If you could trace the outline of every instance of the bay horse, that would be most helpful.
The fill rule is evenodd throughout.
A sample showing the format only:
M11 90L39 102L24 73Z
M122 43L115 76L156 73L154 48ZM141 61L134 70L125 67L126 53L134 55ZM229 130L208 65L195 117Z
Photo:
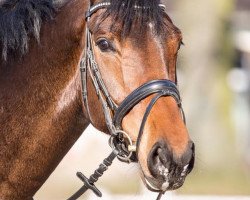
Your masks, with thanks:
M90 123L103 132L109 134L115 134L122 140L123 152L120 156L120 160L139 163L142 180L149 189L156 192L163 192L181 187L186 177L192 170L194 163L194 145L189 136L185 124L177 84L176 66L177 54L182 42L181 32L173 23L166 13L160 0L68 0L64 1L42 0L3 0L0 5L0 84L0 200L30 200L43 184L85 129Z

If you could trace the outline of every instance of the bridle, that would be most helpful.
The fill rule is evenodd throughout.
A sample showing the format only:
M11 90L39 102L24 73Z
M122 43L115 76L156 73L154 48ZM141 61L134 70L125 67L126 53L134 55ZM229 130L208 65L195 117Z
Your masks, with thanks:
M185 118L181 103L179 91L175 83L169 80L163 79L150 81L142 85L131 93L122 101L120 105L117 105L110 95L106 86L105 85L100 72L99 67L95 60L92 41L92 36L87 24L86 29L85 51L80 63L81 80L83 101L85 109L91 122L91 116L88 101L87 79L89 74L89 76L93 84L97 95L101 103L107 127L111 136L110 137L109 144L113 150L113 151L103 162L95 172L88 180L82 173L78 172L77 176L84 182L84 186L71 197L68 200L76 199L84 193L88 189L92 189L96 195L101 196L100 191L96 188L94 184L107 168L111 165L116 156L121 161L129 163L133 161L131 158L134 153L137 154L145 125L150 112L157 100L163 97L170 96L175 99L185 122ZM122 127L122 121L132 108L147 97L152 95L155 95L150 102L147 107L141 123L136 143L134 144L132 140ZM110 6L110 2L103 2L92 6L86 13L85 19L88 23L93 14L100 9L104 9ZM163 9L166 7L162 4L158 5ZM135 9L140 8L137 5ZM159 196L161 196L161 192Z

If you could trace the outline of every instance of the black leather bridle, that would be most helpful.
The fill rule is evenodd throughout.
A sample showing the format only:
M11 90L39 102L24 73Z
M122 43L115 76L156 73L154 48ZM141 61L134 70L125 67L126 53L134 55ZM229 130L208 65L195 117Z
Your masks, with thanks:
M80 63L82 91L84 106L91 122L91 116L88 101L87 78L89 74L96 91L101 103L105 118L106 124L109 130L111 136L109 142L113 150L109 157L104 160L104 161L89 179L82 174L78 172L77 176L86 184L69 199L70 200L76 199L88 189L93 190L98 196L102 196L100 192L94 185L94 184L112 162L115 157L124 162L132 162L131 158L133 154L138 152L139 147L145 125L150 112L157 100L163 97L170 96L175 99L183 117L185 123L185 118L181 103L179 91L175 83L169 80L163 79L150 81L142 85L136 89L124 99L120 105L117 105L110 95L107 88L104 83L98 65L95 60L94 52L93 51L92 36L87 23L86 28L86 36L85 51ZM122 120L129 112L136 105L144 99L154 94L154 96L147 107L141 123L136 143L135 145L132 140L122 127ZM110 4L110 2L102 2L90 7L86 14L86 21L89 22L91 16L100 9L107 8ZM164 9L164 5L160 4L159 6Z

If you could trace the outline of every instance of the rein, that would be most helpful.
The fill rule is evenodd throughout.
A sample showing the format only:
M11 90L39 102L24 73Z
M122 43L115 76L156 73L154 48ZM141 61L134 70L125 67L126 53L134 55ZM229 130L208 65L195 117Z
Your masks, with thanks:
M86 30L85 52L80 62L80 67L83 101L85 108L91 122L91 116L88 101L87 78L89 74L97 95L101 103L106 122L110 135L109 144L113 150L109 156L100 164L97 170L88 178L80 172L77 172L77 177L81 179L85 184L67 200L76 200L89 189L93 191L99 198L103 194L98 190L94 184L99 179L112 163L116 156L120 161L129 163L133 162L132 157L135 153L138 158L138 151L144 128L150 112L157 101L162 97L170 96L175 99L185 122L185 118L181 103L179 91L175 83L169 80L163 79L150 81L140 86L125 98L120 105L117 105L110 95L107 88L104 83L98 65L95 60L93 49L92 38L91 33L87 25ZM122 120L134 106L147 97L153 95L155 95L150 102L147 107L141 123L136 143L134 143L127 133L122 128ZM88 23L93 14L100 9L104 9L110 6L110 2L103 2L92 6L86 13L85 19ZM166 191L155 190L153 186L148 183L148 186L159 193L157 200L159 200ZM166 7L162 4L158 5L163 9ZM136 9L141 7L135 6Z

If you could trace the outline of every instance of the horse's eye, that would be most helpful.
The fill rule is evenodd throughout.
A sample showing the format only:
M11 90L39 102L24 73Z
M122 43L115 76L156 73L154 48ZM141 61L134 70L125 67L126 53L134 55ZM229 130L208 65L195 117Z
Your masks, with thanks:
M110 50L113 50L113 48L111 44L105 39L101 39L97 41L96 44L99 48L101 51L106 52Z

